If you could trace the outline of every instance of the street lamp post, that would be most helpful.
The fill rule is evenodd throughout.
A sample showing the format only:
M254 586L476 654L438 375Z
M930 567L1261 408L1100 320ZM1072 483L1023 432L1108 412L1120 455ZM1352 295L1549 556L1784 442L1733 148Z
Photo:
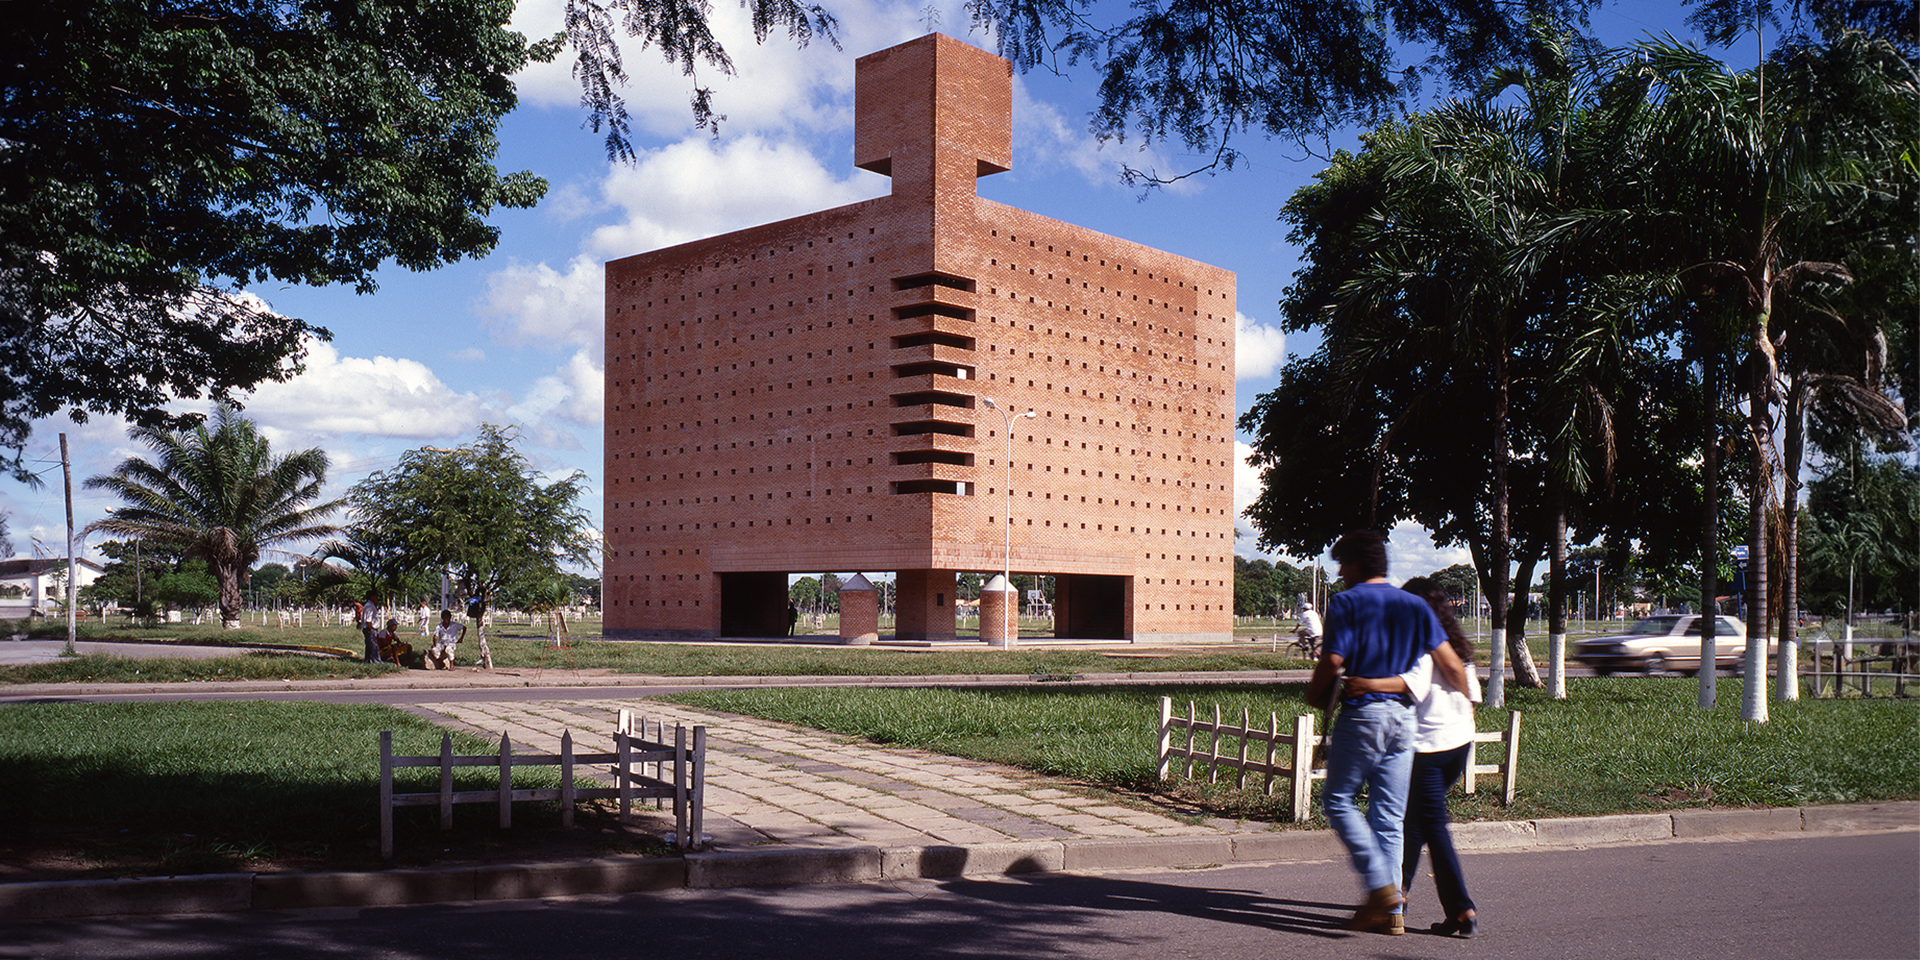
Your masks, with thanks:
M1003 541L1003 581L1008 591L1013 591L1010 573L1010 562L1011 514L1013 506L1011 447L1011 420L1016 416L989 397L983 400L985 406L1002 414L1006 445L1006 486L1007 508ZM1008 650L1016 645L1015 634L1012 627L1011 604L1003 612L1003 630ZM1036 417L1035 410L1029 409L1017 417L1032 419Z

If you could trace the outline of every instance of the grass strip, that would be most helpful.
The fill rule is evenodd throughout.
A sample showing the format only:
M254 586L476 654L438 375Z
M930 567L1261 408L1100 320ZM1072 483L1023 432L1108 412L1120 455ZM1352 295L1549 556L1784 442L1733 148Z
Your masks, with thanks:
M1810 700L1770 703L1771 723L1755 724L1738 720L1741 680L1721 679L1717 708L1703 712L1696 707L1697 685L1685 679L1599 678L1569 681L1569 699L1556 702L1533 690L1510 691L1509 705L1524 712L1517 797L1513 808L1503 808L1484 785L1478 797L1457 799L1454 815L1461 819L1521 819L1657 811L1694 807L1788 806L1920 798L1919 704L1911 700ZM673 702L797 724L872 741L1003 763L1125 791L1155 792L1193 802L1214 815L1283 820L1285 801L1215 783L1155 780L1157 702L1162 695L1193 702L1210 718L1213 703L1236 722L1244 705L1260 727L1277 711L1284 731L1292 716L1305 710L1300 683L1214 687L1190 685L1011 689L769 689L697 691L662 698ZM1504 713L1482 709L1481 729L1500 729ZM1238 738L1227 738L1221 752L1238 755ZM1493 763L1495 747L1488 746L1482 760Z
M44 663L0 667L0 685L67 683L159 683L201 681L268 680L306 680L373 677L397 671L399 667L282 651L254 651L204 659L165 657L138 659L102 654L85 654Z
M0 707L0 822L7 823L0 860L18 863L56 851L80 870L94 862L184 873L235 870L260 860L369 865L378 846L379 731L393 729L396 755L437 755L443 729L406 711L382 705L252 701L162 703L23 703ZM396 811L396 831L416 837L435 834L438 813L422 807ZM411 769L396 773L396 789L405 793L437 790L437 770ZM498 774L488 767L459 770L456 789L492 789ZM515 787L556 786L559 771L534 767L515 770ZM499 745L464 733L453 734L456 754L493 754ZM456 824L478 825L497 815L489 805L456 807ZM535 804L523 804L530 825L541 822Z
M1171 651L1164 656L1113 655L1099 650L907 650L865 647L809 647L767 644L698 645L623 641L583 641L563 649L550 648L543 639L508 636L490 641L499 667L605 669L616 672L666 676L873 676L1006 675L1057 676L1097 672L1264 671L1310 667L1310 662L1260 648L1222 650L1215 648L1188 653ZM462 643L461 652L470 657L472 644Z

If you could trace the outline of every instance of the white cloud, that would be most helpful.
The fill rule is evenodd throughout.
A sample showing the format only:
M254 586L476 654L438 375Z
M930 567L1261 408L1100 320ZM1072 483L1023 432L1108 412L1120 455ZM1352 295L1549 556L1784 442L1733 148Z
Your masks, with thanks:
M343 357L329 342L309 341L306 371L288 382L263 384L245 401L246 413L267 430L275 446L282 446L282 433L292 446L308 446L345 435L416 439L456 436L484 418L485 404L477 395L454 392L419 361L379 356L369 358Z
M1456 564L1473 564L1470 550L1463 546L1441 548L1434 545L1430 532L1420 524L1410 521L1404 521L1394 527L1389 536L1389 556L1392 581L1398 584L1417 576L1423 576Z
M1246 443L1236 440L1234 445L1233 508L1235 527L1235 552L1250 559L1265 556L1270 559L1275 555L1263 552L1258 546L1258 534L1245 512L1259 496L1261 489L1260 472L1247 461L1253 449Z
M515 344L537 343L588 349L596 359L604 349L604 271L599 261L584 255L573 258L563 273L544 263L528 264L516 262L488 277L486 294L476 308L499 339Z
M1390 580L1397 584L1416 576L1423 576L1455 564L1472 564L1471 553L1466 547L1436 547L1428 530L1416 522L1406 521L1397 525L1389 534ZM1262 557L1283 559L1298 566L1304 561L1296 558L1262 552L1257 546L1257 533L1243 513L1259 497L1261 486L1259 471L1247 462L1252 450L1250 445L1236 440L1235 449L1233 500L1237 534L1235 540L1235 553L1249 558ZM1333 564L1323 551L1319 559L1331 569Z
M581 426L598 426L603 422L604 370L601 364L585 350L579 350L561 367L553 373L539 378L530 386L525 397L505 412L511 419L537 435L533 439L545 446L577 448L579 443L551 422L556 417Z
M1095 188L1137 190L1124 184L1121 178L1122 167L1173 175L1185 169L1173 163L1154 146L1140 142L1100 141L1089 129L1084 117L1072 120L1058 107L1033 96L1023 78L1016 74L1013 87L1013 176L1042 176L1055 169L1070 169ZM1204 188L1204 178L1191 178L1167 184L1161 188L1172 195L1191 195Z
M606 258L622 257L883 195L891 188L886 179L840 164L850 177L838 180L815 156L796 143L749 136L716 142L705 138L685 140L642 155L635 166L614 165L602 188L608 203L624 210L625 222L596 229L586 245L591 252Z
M677 65L667 63L656 47L643 48L637 41L621 36L622 60L630 81L614 91L626 101L635 135L677 137L693 132L690 96L695 84L711 87L723 135L829 130L849 125L855 58L930 32L924 15L929 5L890 3L879 0L837 0L830 7L839 20L840 49L819 36L802 49L777 28L764 45L755 43L749 14L741 5L725 3L711 6L709 24L736 67L732 77L701 63L694 78L685 76ZM520 98L528 104L579 110L581 87L572 74L575 59L571 50L564 50L549 64L532 64L514 78ZM547 37L562 28L564 0L521 0L510 25L531 37ZM936 23L957 25L950 33L963 34L969 21L959 3L934 4ZM961 36L973 43L991 46L976 36Z
M1279 328L1263 324L1248 315L1237 311L1235 319L1236 327L1235 357L1236 361L1236 380L1260 379L1272 376L1285 361L1286 335Z
M483 361L487 358L485 351L477 346L471 346L455 352L449 355L450 359L473 362L474 361Z

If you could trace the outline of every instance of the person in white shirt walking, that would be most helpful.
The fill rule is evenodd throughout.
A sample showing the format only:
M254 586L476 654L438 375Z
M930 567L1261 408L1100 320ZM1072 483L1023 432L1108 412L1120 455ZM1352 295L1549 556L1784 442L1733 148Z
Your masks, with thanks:
M1409 782L1403 849L1402 893L1411 889L1423 846L1429 849L1436 890L1446 918L1430 925L1431 932L1451 936L1472 937L1477 930L1477 912L1467 889L1451 835L1447 793L1472 761L1475 727L1474 704L1481 700L1478 678L1472 670L1473 647L1450 610L1451 600L1438 584L1425 577L1409 580L1402 589L1425 598L1441 622L1453 650L1467 667L1468 690L1457 690L1436 676L1431 656L1422 656L1408 673L1385 679L1348 678L1349 688L1362 692L1407 693L1415 700L1416 719L1413 767Z

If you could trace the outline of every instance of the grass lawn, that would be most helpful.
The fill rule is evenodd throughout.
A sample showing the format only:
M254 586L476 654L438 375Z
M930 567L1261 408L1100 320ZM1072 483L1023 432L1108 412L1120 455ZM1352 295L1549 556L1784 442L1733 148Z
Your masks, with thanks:
M1720 806L1787 806L1920 797L1920 753L1912 749L1920 730L1920 705L1911 700L1809 700L1770 704L1772 722L1754 725L1738 720L1740 680L1719 680L1719 706L1704 714L1696 708L1697 685L1685 679L1597 678L1570 681L1570 699L1556 703L1535 690L1513 690L1508 704L1524 713L1518 793L1512 810L1483 793L1455 806L1460 819L1523 819ZM795 723L880 742L1005 763L1128 791L1173 793L1217 814L1283 820L1285 800L1198 783L1155 783L1156 701L1163 695L1237 718L1244 705L1263 726L1268 713L1279 712L1282 725L1305 708L1299 683L1226 687L1162 686L1096 688L856 690L776 689L699 691L665 698L675 702ZM1482 710L1482 729L1499 729L1504 714ZM1221 748L1237 754L1237 739Z
M179 703L36 703L0 705L0 824L0 880L294 869L378 869L380 730L393 730L395 754L437 754L443 729L404 710L378 705L231 701ZM517 803L513 831L498 832L493 808L484 804L455 807L455 832L440 835L436 811L416 806L395 811L398 865L510 857L524 847L551 847L580 856L660 848L658 844L618 827L605 804L582 804L574 831L561 834L557 806ZM395 777L400 791L430 791L436 782L434 771L405 770ZM515 787L555 786L559 772L533 767L514 772ZM456 789L490 789L497 774L485 767L461 770ZM454 753L494 753L500 745L456 732Z

